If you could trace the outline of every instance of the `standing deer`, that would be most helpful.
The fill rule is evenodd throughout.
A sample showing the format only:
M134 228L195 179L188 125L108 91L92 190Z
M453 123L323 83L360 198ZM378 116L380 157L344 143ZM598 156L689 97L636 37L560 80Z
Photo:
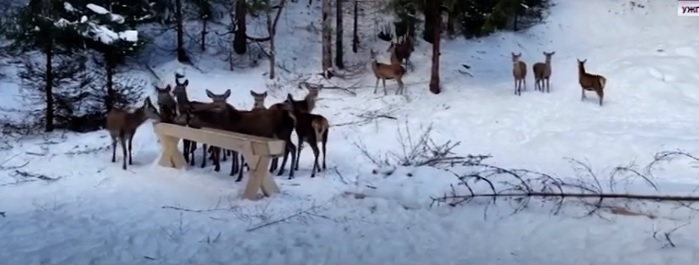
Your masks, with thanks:
M544 84L546 89L545 88L546 93L550 93L550 77L552 73L551 62L552 56L556 53L555 52L543 52L545 59L545 63L539 62L533 65L533 71L535 79L535 89L538 91L544 92Z
M402 78L406 72L405 68L401 65L395 54L395 46L390 49L391 53L391 64L386 64L378 62L377 57L376 59L377 53L373 50L370 51L371 59L373 60L371 64L372 71L376 77L376 81L374 93L375 95L377 93L379 81L380 79L382 82L384 91L384 95L387 95L386 84L385 85L386 80L396 80L399 87L395 94L403 93L404 85Z
M522 89L526 90L526 63L521 61L521 53L516 54L512 51L512 61L513 71L514 83L515 87L514 94L521 96Z
M600 75L590 74L586 72L584 64L586 63L587 59L583 60L577 59L578 65L579 83L582 89L581 100L582 101L586 99L585 90L591 91L595 91L599 98L599 105L602 106L603 104L604 92L604 88L606 84L606 78Z
M294 100L292 95L288 93L287 100L283 103L287 104L287 108L291 109L296 119L295 128L298 137L296 153L296 165L292 164L292 170L298 170L300 156L304 142L309 143L314 153L314 163L311 175L311 179L315 177L316 171L320 172L321 168L319 164L319 152L318 143L322 143L322 156L323 154L322 170L326 170L326 148L329 130L329 123L327 119L321 115L301 112L297 109L294 108Z
M123 152L123 162L122 169L127 170L127 158L129 165L132 165L132 141L138 127L148 119L160 120L160 117L149 98L145 98L144 105L132 112L117 108L113 108L106 116L106 129L108 130L112 140L112 162L116 162L116 147L117 141L120 142ZM127 140L128 142L128 154L127 151Z
M181 83L179 79L181 77L175 74L175 79L176 85L173 92L177 100L177 105L178 111L181 115L186 112L186 108L190 108L191 106L196 105L207 104L203 102L193 101L189 100L186 89L189 83L188 79ZM197 143L183 138L183 152L185 161L189 162L192 167L195 163L195 157L194 152L197 147ZM201 158L205 161L206 159L205 155ZM204 162L202 166L203 167L205 166L205 162ZM206 155L206 149L203 150Z

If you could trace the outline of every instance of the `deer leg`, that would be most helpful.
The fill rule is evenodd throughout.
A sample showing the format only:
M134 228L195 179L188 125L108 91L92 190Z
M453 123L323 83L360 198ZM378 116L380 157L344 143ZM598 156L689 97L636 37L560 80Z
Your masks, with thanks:
M384 93L385 97L387 94L386 83L386 79L382 79L382 81Z
M326 159L327 155L326 148L328 136L328 133L329 129L326 129L325 133L322 136L322 152L323 156L322 167L323 170L326 170Z
M128 158L126 143L126 138L123 132L121 132L119 136L119 140L121 143L123 159L122 158L123 162L122 169L125 170L127 169L127 156Z
M296 156L296 161L294 166L293 164L293 166L295 170L299 170L299 162L301 153L303 146L303 136L302 138L299 134L298 138L298 142L297 140L298 146L296 152L293 154L291 154Z
M585 92L585 90L584 87L581 91L581 101L584 101L586 97Z
M190 145L189 150L190 156L191 154L190 166L194 166L195 164L195 152L197 148L197 143L193 141L190 141Z
M286 142L285 149L285 153L283 158L281 164L279 171L277 175L280 176L282 175L285 169L286 164L288 161L289 156L291 153L291 162L289 175L289 179L291 179L294 177L294 173L293 166L296 161L294 160L296 160L293 155L293 154L296 150L296 148L291 141L290 138L289 138L284 141Z
M132 158L132 142L134 135L133 133L129 135L128 140L128 163L129 165L133 165Z
M207 163L207 152L209 148L210 147L206 144L202 144L202 157L201 168L205 168Z
M216 147L215 150L214 155L215 153L214 162L214 170L215 172L219 172L220 170L220 162L221 148Z
M238 165L239 167L239 160L238 153L236 152L232 152L231 155L231 172L230 176L233 176L235 171L236 173L238 169L239 171Z
M603 102L604 94L603 90L599 89L601 90L597 90L597 94L599 98L599 105L602 106L603 106Z
M378 89L379 79L378 77L376 78L375 89L373 93L376 94Z
M111 135L112 143L111 142L112 150L112 159L111 161L112 163L116 162L116 153L117 137L115 135Z
M517 95L518 89L518 81L515 77L514 82L514 94Z
M183 154L186 162L189 163L190 159L190 155L189 157L190 151L190 141L185 139L183 139Z
M237 172L238 174L238 176L235 181L238 182L240 182L242 180L243 176L243 171L242 167L239 167ZM245 163L245 160L243 155L240 155L241 163Z
M317 145L317 141L312 141L310 144L314 154L314 161L312 169L311 178L314 178L316 174L316 172L320 170L319 165L318 167L319 149Z
M227 155L229 155L229 151L227 149L223 149L222 152L222 161L225 162L227 161Z
M546 93L550 93L550 80L548 76L546 79Z

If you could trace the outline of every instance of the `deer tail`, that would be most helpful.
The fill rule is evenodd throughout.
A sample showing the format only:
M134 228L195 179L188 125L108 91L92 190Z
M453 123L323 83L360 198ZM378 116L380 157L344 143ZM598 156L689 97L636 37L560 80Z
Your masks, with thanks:
M328 126L327 127L327 122L323 120L314 120L312 124L316 137L316 141L317 141L321 140L323 135L324 135L326 130L327 130Z
M600 85L600 86L603 90L606 84L606 78L602 76L601 75L599 79Z

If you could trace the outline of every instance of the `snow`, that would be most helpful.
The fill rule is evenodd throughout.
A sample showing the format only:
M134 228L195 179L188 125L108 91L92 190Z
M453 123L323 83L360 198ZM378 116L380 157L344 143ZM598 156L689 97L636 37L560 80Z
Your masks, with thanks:
M64 2L64 9L67 11L72 12L76 12L76 10L70 3L66 2Z
M111 13L107 9L101 6L94 4L90 3L86 5L87 8L96 13L101 15L105 15Z
M407 97L393 95L396 83L388 81L389 96L373 95L374 78L367 72L355 96L333 89L321 90L317 111L336 125L362 120L361 114L371 111L397 117L331 128L328 150L328 170L313 179L308 178L313 155L306 146L296 179L276 178L282 193L256 202L239 200L244 184L234 182L227 174L228 162L220 173L198 167L180 171L157 166L160 149L150 123L143 124L134 137L134 165L126 171L120 170L121 151L117 149L117 163L112 164L106 132L19 141L12 149L0 153L0 205L0 235L0 259L12 264L265 264L694 264L699 258L698 225L691 223L692 213L669 205L649 203L637 207L660 216L656 219L602 213L603 217L583 217L583 207L569 204L564 212L553 216L547 206L534 200L529 208L512 216L507 201L488 207L479 201L456 207L430 206L431 198L450 192L457 180L451 173L431 167L396 167L391 175L371 173L376 169L353 144L360 141L373 154L395 160L390 152L401 153L401 142L397 132L408 125L414 137L431 122L435 142L461 141L457 151L463 154L493 154L491 163L505 167L531 169L561 176L573 176L575 170L562 158L569 157L588 162L604 184L613 168L634 161L643 167L657 151L680 149L699 155L696 133L699 74L693 73L698 67L699 37L689 33L696 22L675 16L675 2L641 1L645 8L632 8L624 1L590 0L559 0L545 23L520 33L500 33L483 39L444 41L441 66L443 94L433 96L427 91L431 46L421 41L411 59L416 69L405 77ZM174 84L174 73L186 68L190 100L206 101L205 88L218 93L230 88L233 92L229 103L241 109L249 109L253 103L248 91L264 92L265 87L287 85L269 90L268 105L281 101L288 92L299 98L306 92L295 88L298 80L290 74L268 82L266 61L256 68L227 71L213 60L198 62L198 69L171 62L157 65L155 71L166 83ZM278 63L293 72L310 74L320 68L320 38L300 29L311 23L305 4L289 4L278 30ZM541 51L555 51L550 94L535 93L531 73L527 78L527 89L521 97L514 96L509 53L521 52L528 67L544 59ZM679 161L655 172L653 179L664 193L688 195L699 183L693 166ZM581 101L575 58L587 59L587 71L607 77L605 106L600 107L590 92L587 101ZM367 37L364 50L358 54L348 53L348 61L367 57L370 48L384 52L388 43L371 43ZM36 181L17 175L13 168L60 179L52 182ZM652 192L637 182L624 187L637 192ZM463 63L471 66L472 78L459 73ZM264 30L251 25L249 34L263 36ZM668 247L664 234L669 233L676 247ZM250 231L260 225L286 218L281 222Z

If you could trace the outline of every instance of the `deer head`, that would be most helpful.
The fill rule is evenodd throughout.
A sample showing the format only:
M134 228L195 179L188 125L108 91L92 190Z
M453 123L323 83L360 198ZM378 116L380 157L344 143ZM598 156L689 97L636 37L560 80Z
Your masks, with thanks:
M513 64L517 64L520 60L522 54L521 53L517 54L516 54L513 52L511 53L512 59Z
M231 94L231 90L227 89L223 94L216 94L207 89L206 91L207 97L209 97L215 105L223 107L228 104L227 101Z
M261 109L265 108L264 103L265 100L268 95L268 93L266 92L261 93L257 93L251 90L250 93L254 100L254 106L253 108L257 109Z
M555 51L551 52L543 52L544 56L545 56L546 60L547 63L551 62L551 59L554 54L555 56Z
M176 85L172 93L176 95L176 96L187 95L186 89L189 84L188 78L187 80L186 78L184 82L180 82L178 77L175 79Z

